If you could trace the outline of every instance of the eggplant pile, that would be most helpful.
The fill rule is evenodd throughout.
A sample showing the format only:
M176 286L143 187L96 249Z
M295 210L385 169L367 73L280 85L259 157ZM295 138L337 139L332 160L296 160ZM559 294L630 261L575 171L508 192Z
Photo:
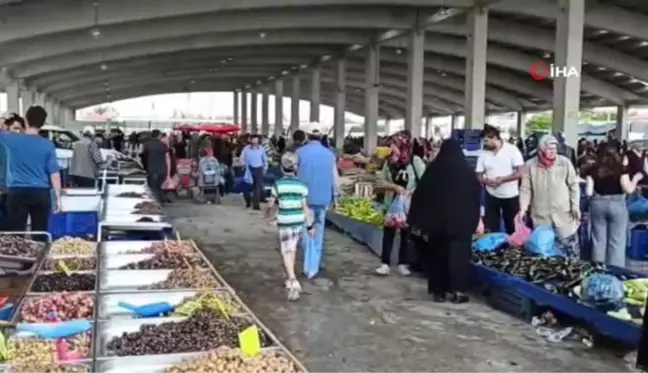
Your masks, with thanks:
M568 296L573 296L573 288L580 284L582 280L591 274L599 272L605 272L605 265L577 260L573 260L563 257L540 257L529 254L518 248L509 247L486 253L473 252L473 262L484 265L498 271L517 277L526 281L543 287L549 291Z

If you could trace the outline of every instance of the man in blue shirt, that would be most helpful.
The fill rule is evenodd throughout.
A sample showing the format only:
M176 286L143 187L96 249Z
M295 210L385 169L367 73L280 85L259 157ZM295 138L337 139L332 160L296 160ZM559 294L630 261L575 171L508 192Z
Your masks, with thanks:
M17 133L3 132L0 136L0 142L6 151L9 172L11 176L7 181L6 210L11 215L11 219L5 219L4 230L13 231L26 231L28 217L31 217L31 231L47 231L49 217L52 211L52 203L55 204L55 212L60 211L61 182L55 148L53 142L39 135L39 130L44 124L47 117L46 111L41 106L31 106L26 113L26 128L25 133ZM51 201L51 192L52 188L57 201Z
M268 167L268 163L266 151L263 147L259 145L259 136L254 134L250 136L250 144L246 145L241 154L241 162L246 169L246 173L249 173L252 183L251 188L246 190L244 197L247 208L253 207L254 210L260 210L260 202L262 198L263 188L263 178L265 171Z
M322 145L320 130L314 127L319 127L319 123L311 123L311 127L308 142L297 150L299 158L299 165L297 173L298 178L307 185L309 192L307 199L308 205L314 216L315 233L314 238L304 234L303 239L305 244L304 263L304 274L309 278L313 278L320 269L323 247L326 211L329 205L337 198L339 187L339 177L336 165L336 158L333 152Z

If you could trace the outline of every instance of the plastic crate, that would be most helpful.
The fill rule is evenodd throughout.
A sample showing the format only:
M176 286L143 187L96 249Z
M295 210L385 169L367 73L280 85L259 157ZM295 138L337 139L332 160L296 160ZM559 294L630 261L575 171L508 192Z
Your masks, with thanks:
M630 233L630 238L626 254L626 257L635 260L648 260L648 230L644 227L632 229Z
M95 211L83 211L79 212L64 212L50 215L48 230L54 239L66 236L85 238L89 237L93 238L97 235L98 221L98 213Z

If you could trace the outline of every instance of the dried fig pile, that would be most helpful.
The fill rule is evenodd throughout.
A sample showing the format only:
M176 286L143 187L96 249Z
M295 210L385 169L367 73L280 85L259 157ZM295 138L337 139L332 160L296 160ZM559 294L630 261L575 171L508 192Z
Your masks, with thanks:
M15 256L30 258L37 258L44 247L43 243L23 238L24 237L5 235L0 235L0 255Z
M238 317L230 317L230 320L224 319L215 310L202 310L185 320L177 322L168 322L157 325L143 325L138 332L125 333L109 341L107 347L111 354L119 356L166 354L174 353L205 351L214 349L221 346L235 346L239 345L238 334L253 324L250 320ZM270 345L270 340L264 333L260 332L260 338L263 346Z
M57 271L61 268L59 262L63 262L69 270L74 271L80 271L91 270L96 269L97 262L95 257L75 257L77 258L55 259L49 259L46 261L44 269L47 271Z
M142 287L141 290L151 289L155 290L170 289L206 289L220 287L215 277L207 270L183 269L176 269L170 273L166 280L149 286Z
M29 298L24 301L20 309L20 314L23 321L35 323L46 322L58 322L77 319L88 319L92 318L94 310L94 300L92 295L77 293L59 293L36 298Z
M157 202L147 201L137 203L134 207L135 211L132 213L140 215L164 215L164 209Z
M51 273L38 275L35 280L30 291L33 292L40 292L91 291L95 289L96 278L95 274L79 273L73 273L69 276L63 273Z
M222 346L204 356L186 360L180 364L165 369L165 373L197 373L201 372L226 373L254 373L258 372L281 373L296 373L297 370L294 363L286 357L279 354L266 354L255 357L248 357L242 356L240 349Z
M198 268L207 268L207 264L203 261L201 257L197 255L186 255L181 253L167 252L157 252L152 258L122 266L118 269L127 270L172 269L187 268L185 269Z
M50 252L50 255L81 255L94 254L96 251L97 243L88 241L78 238L67 237L63 237L53 242Z
M90 368L86 365L68 364L25 364L13 365L13 364L9 366L8 372L15 373L30 373L34 372L45 373L86 373L90 372Z

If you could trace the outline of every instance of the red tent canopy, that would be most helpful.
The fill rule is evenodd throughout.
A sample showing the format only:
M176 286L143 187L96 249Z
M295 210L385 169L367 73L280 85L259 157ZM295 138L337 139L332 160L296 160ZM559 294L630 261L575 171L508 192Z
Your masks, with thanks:
M183 124L175 127L176 130L183 131L199 131L200 129L200 127L196 125L188 124Z
M199 130L216 134L227 134L236 132L240 131L240 126L236 125L216 124L205 124L200 126Z

